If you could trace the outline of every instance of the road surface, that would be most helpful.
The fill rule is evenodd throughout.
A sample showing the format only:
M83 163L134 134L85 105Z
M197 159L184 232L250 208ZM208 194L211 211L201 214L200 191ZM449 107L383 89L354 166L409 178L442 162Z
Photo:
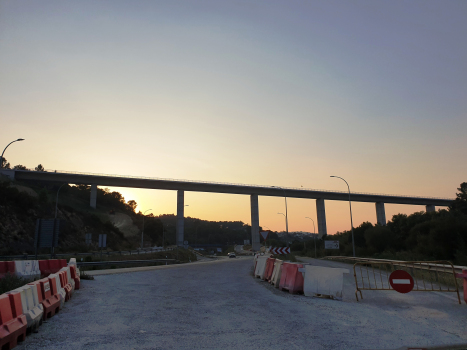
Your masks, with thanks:
M350 275L346 276L343 301L307 297L281 292L252 276L253 258L244 257L164 267L148 271L96 276L94 281L82 280L82 289L76 292L60 313L52 318L39 329L39 333L30 336L16 349L266 349L394 349L409 345L434 345L467 343L467 306L439 293L399 294L395 292L364 292L364 301L356 302ZM310 263L341 267L351 267L345 264L310 259Z

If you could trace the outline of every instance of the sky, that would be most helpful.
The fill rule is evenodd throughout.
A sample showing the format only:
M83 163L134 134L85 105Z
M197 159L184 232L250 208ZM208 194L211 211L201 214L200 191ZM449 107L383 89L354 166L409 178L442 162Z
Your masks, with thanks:
M41 163L46 169L111 174L346 191L346 184L330 175L346 178L352 192L359 192L454 198L460 183L467 181L465 154L467 147L467 30L467 1L341 1L253 1L41 0L0 0L0 148L19 137L26 140L9 146L4 157L13 165L21 164L33 168ZM185 215L208 220L240 220L251 224L249 196L186 192ZM111 188L138 202L138 209L155 215L176 213L176 191ZM288 203L289 231L313 231L313 225L307 216L316 221L315 201L289 198ZM259 197L260 226L279 231L284 230L284 198ZM349 203L326 200L328 234L350 229ZM377 222L374 203L352 203L354 227L366 221ZM386 217L424 210L424 206L386 205Z

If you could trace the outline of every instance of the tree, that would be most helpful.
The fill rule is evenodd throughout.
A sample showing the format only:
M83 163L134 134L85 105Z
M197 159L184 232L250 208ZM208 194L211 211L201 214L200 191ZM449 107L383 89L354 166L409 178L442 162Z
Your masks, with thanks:
M6 161L8 160L4 159L6 158L2 158L2 161L1 168L8 169L10 169L10 163Z
M394 235L392 231L387 227L378 225L367 229L364 233L365 241L368 248L372 249L376 252L380 253L386 250L390 249L394 247Z
M463 182L458 189L459 193L456 194L456 198L452 203L449 208L449 210L455 212L459 212L467 215L467 182Z
M133 211L135 211L135 210L137 206L137 202L134 200L129 200L127 203L128 207Z
M20 164L19 165L15 165L13 169L18 170L26 170L28 169L24 166Z
M47 204L49 201L48 191L44 188L42 188L38 193L38 198L40 203Z
M150 219L152 220L147 220L147 222L144 229L145 233L145 235L148 235L151 241L152 245L158 244L158 243L162 244L163 230L163 225L161 220L159 219Z
M43 164L39 164L39 165L35 167L35 171L37 171L44 172L45 170L45 168L41 165Z

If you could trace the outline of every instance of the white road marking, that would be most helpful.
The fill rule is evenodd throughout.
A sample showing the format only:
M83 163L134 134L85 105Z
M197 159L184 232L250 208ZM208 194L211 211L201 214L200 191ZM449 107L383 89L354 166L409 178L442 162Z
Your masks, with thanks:
M408 279L394 279L392 280L393 284L410 284L410 280Z

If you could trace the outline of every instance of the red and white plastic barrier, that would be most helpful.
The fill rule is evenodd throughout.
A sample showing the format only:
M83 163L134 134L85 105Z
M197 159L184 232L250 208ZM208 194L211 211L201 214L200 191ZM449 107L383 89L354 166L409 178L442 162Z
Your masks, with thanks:
M43 279L29 283L29 285L33 285L37 288L39 299L44 309L43 320L50 318L59 312L60 304L60 299L59 295L53 295L50 287L50 283L47 277Z
M31 280L31 281L39 279L41 276L41 272L39 268L39 264L37 260L17 260L19 261L14 261L15 266L15 270L14 274L17 276L27 280Z
M300 270L304 277L304 286L303 288L305 296L313 296L318 295L323 296L327 296L334 299L342 300L343 296L343 274L349 273L349 270L344 268L334 268L318 266L306 265Z
M76 266L77 265L69 265L72 280L74 280L75 284L75 289L78 290L80 289L80 278L78 270Z
M282 272L279 287L280 290L287 290L293 294L299 293L303 293L303 285L304 281L303 277L301 273L298 269L303 267L303 264L296 263L284 262L282 266Z
M30 332L36 332L42 321L54 316L63 307L65 300L69 300L75 288L79 290L80 284L79 271L76 265L76 260L68 267L65 259L60 260L24 261L0 261L0 279L8 274L28 279L33 279L56 270L57 274L49 274L44 278L27 284L19 288L0 295L0 348L9 350L15 347L19 341L23 341ZM66 286L66 290L62 287L62 283Z
M43 307L39 300L37 290L38 289L31 285L25 285L12 291L5 293L7 294L16 293L20 293L21 299L22 309L22 313L26 316L27 324L27 328L29 332L33 331L37 331L37 329L42 323L43 312Z
M463 278L463 286L464 300L466 304L467 302L467 270L462 270L462 273L456 275L457 278Z
M255 271L255 277L259 277L259 278L263 279L266 266L267 259L269 258L269 255L267 255L262 256L258 256L257 259Z
M0 279L6 276L8 273L13 275L15 272L15 263L12 261L0 261Z
M64 289L61 286L60 278L58 274L52 274L48 276L48 278L50 283L51 291L53 295L58 295L60 299L60 309L62 309L65 303L66 299L66 293Z
M71 298L73 292L71 283L68 282L66 271L60 271L58 274L58 275L60 279L61 286L65 291L66 295L65 296L65 301L69 301Z
M266 266L265 271L262 279L269 282L272 276L272 275L274 268L275 258L268 258L266 262Z
M282 272L282 267L283 261L279 259L276 259L274 263L274 267L272 275L270 281L270 283L274 285L275 288L279 288Z
M62 271L66 273L68 283L71 284L72 288L72 292L74 292L75 288L75 282L73 278L72 280L70 267L64 267L59 271L62 272Z
M4 294L0 295L0 349L10 349L16 346L18 342L24 341L26 336L27 326L27 320L22 311L21 296L19 292L11 292L11 294Z

